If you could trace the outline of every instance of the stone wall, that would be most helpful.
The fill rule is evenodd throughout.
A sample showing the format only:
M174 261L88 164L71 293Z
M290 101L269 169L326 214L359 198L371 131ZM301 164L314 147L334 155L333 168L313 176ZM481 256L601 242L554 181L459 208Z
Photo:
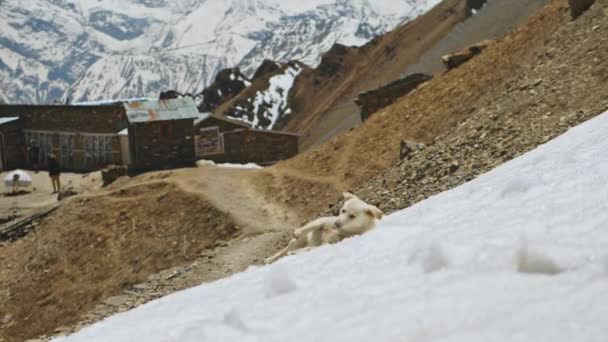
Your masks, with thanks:
M195 163L195 155L193 133L193 119L186 119L184 120L159 121L131 124L129 128L129 142L131 151L132 167L136 172L167 169L193 166Z
M229 131L222 133L222 137L224 149L224 153L220 154L200 157L220 163L237 163L241 164L250 163L255 163L261 165L269 165L295 156L298 152L299 137L296 135L269 131L265 131L249 129L236 129L238 130Z
M0 125L0 138L4 146L4 153L2 164L4 170L0 169L0 171L16 169L16 168L23 167L25 162L24 158L26 151L23 139L20 120L11 122Z
M399 98L408 94L421 84L432 78L431 76L420 73L415 73L407 76L382 87L359 94L357 99L355 101L361 109L361 118L363 122L372 114L379 110L392 104Z
M24 129L35 130L92 133L116 133L127 127L124 118L124 110L122 106L88 106L44 105L0 105L0 117L20 116L22 123Z
M465 63L474 57L479 54L488 46L494 41L491 40L485 40L469 46L459 51L449 54L442 56L442 61L445 66L448 70L455 68Z
M228 162L245 163L254 163L262 165L270 164L293 157L298 153L298 136L296 135L254 130L238 130L224 133L225 154Z

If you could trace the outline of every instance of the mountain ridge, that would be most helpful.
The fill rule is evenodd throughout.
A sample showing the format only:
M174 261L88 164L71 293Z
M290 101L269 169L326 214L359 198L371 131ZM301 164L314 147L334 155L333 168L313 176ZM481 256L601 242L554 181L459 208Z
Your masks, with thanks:
M314 66L325 49L337 42L360 46L374 36L383 33L431 8L439 0L394 0L370 1L319 0L288 4L279 1L241 0L223 1L211 0L131 0L127 1L63 0L59 1L35 0L24 6L18 0L4 0L5 10L0 15L0 100L16 103L52 103L56 101L91 101L118 98L157 96L162 90L177 89L182 92L198 93L210 84L220 70L238 65L248 77L266 58L284 62L296 59Z

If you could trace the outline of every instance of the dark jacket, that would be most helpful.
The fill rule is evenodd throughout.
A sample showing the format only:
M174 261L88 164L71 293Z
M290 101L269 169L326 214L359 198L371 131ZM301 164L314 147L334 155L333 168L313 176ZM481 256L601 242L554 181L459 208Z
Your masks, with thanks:
M58 176L60 173L60 167L58 161L57 162L56 158L49 158L48 161L48 171L50 176Z

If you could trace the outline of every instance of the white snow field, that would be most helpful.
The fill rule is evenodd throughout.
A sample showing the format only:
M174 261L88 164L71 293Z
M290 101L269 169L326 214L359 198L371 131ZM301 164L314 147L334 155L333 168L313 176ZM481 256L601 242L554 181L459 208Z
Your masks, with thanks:
M455 341L471 342L504 341L608 341L608 112L556 139L462 186L434 197L385 218L375 230L363 236L282 259L270 266L252 268L235 276L174 294L105 320L61 341L180 341L184 342L217 341Z

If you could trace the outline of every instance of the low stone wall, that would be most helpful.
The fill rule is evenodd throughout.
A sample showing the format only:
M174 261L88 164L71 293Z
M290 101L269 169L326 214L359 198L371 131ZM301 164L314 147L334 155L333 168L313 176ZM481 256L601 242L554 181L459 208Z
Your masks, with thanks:
M442 57L442 61L445 66L448 70L455 68L465 63L471 59L475 56L479 54L488 46L494 41L490 40L485 40L472 45L471 45L464 49L450 54L445 55Z
M399 98L408 94L421 84L431 79L432 77L428 75L420 73L415 73L376 89L359 94L355 102L361 109L361 118L363 122L372 114L377 111L392 104Z

